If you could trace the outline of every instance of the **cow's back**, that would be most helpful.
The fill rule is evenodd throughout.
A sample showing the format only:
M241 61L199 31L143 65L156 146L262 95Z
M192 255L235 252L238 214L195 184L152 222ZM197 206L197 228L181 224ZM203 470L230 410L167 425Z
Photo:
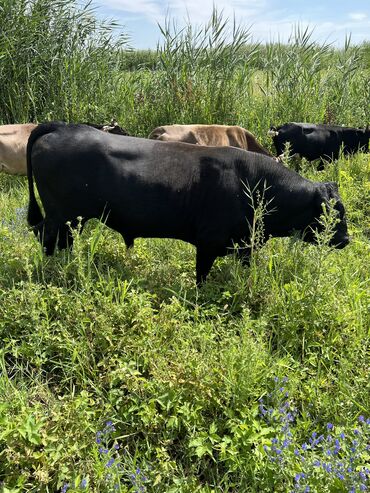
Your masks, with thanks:
M214 146L218 147L229 146L235 147L243 149L248 149L248 147L245 130L238 126L196 124L192 125L170 125L158 127L151 132L148 139L153 139L170 142L181 142L206 146Z

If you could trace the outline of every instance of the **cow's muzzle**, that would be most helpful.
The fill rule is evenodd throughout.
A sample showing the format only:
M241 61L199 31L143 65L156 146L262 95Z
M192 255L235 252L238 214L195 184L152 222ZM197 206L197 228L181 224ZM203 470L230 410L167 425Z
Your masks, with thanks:
M274 137L278 135L279 133L278 131L270 129L269 131L268 129L267 135L268 135L272 137Z
M346 247L350 242L350 238L347 236L346 236L342 238L341 239L340 241L334 240L332 240L331 245L337 249L342 249Z

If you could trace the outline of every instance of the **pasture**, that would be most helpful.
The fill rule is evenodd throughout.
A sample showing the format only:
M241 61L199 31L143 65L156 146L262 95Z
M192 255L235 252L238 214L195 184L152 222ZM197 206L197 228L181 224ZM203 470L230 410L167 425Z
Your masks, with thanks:
M370 154L359 153L328 164L323 171L317 171L315 163L301 162L300 174L315 181L337 181L346 210L351 242L344 250L329 249L330 218L323 218L326 226L317 246L305 244L297 238L271 240L260 248L257 222L251 267L245 268L232 256L217 260L206 283L199 289L195 286L195 256L193 246L175 240L139 239L128 252L121 237L98 221L91 221L80 236L75 232L74 248L47 258L26 223L28 191L26 178L0 174L0 491L5 493L36 492L88 492L227 493L298 492L335 493L370 491L370 312L369 308L370 222ZM255 45L246 29L229 24L215 11L208 25L175 32L169 23L162 27L163 42L156 53L129 52L126 36L117 37L114 23L97 23L90 7L77 11L72 0L21 1L5 0L0 9L0 124L50 120L109 122L112 116L133 135L146 137L155 126L174 123L212 123L241 125L253 132L261 143L274 153L267 131L271 125L294 121L365 126L370 120L370 82L369 45L351 46L350 39L342 49L315 42L312 34L297 28L289 44Z

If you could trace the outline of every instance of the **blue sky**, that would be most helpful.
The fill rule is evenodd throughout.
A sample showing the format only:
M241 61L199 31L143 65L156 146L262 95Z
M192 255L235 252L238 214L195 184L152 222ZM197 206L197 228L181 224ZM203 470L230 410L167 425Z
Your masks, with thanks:
M342 45L346 35L351 33L353 42L359 43L365 40L370 40L370 0L356 0L355 2L339 0L312 0L308 1L295 0L116 0L94 0L98 15L103 18L116 18L124 27L124 31L130 35L131 45L135 48L155 48L157 42L160 38L160 32L157 23L163 24L168 15L180 25L188 18L195 24L201 24L209 20L213 5L224 12L224 16L232 19L234 15L238 23L249 26L255 41L266 41L280 39L286 41L292 31L292 27L299 23L304 27L315 28L312 39L319 41L327 41Z

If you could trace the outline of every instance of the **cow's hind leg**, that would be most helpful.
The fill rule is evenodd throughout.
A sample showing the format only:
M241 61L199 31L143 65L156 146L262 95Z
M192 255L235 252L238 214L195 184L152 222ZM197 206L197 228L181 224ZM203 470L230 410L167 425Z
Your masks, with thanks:
M122 235L127 249L129 249L133 248L134 244L134 238L130 236L123 234Z
M33 233L39 240L41 243L41 236L44 225L44 220L43 220L36 225L30 227L30 231L34 232Z
M196 262L196 281L198 286L202 284L205 280L217 256L212 251L204 247L197 247Z
M243 248L238 248L236 253L238 258L241 262L244 268L245 267L249 267L251 258L250 256L251 254L251 249L247 247Z
M73 244L73 237L72 232L70 226L64 225L60 227L59 226L58 237L58 249L61 250L68 248L66 247L72 248Z
M45 217L45 220L37 226L39 234L38 235L40 242L44 249L46 255L49 256L53 254L54 252L58 235L58 224L55 222Z
M83 230L86 220L82 219L78 220L77 219L70 222L64 222L63 226L59 226L58 237L58 249L61 250L68 248L72 249L73 243L73 230L78 231L79 234L81 234Z

